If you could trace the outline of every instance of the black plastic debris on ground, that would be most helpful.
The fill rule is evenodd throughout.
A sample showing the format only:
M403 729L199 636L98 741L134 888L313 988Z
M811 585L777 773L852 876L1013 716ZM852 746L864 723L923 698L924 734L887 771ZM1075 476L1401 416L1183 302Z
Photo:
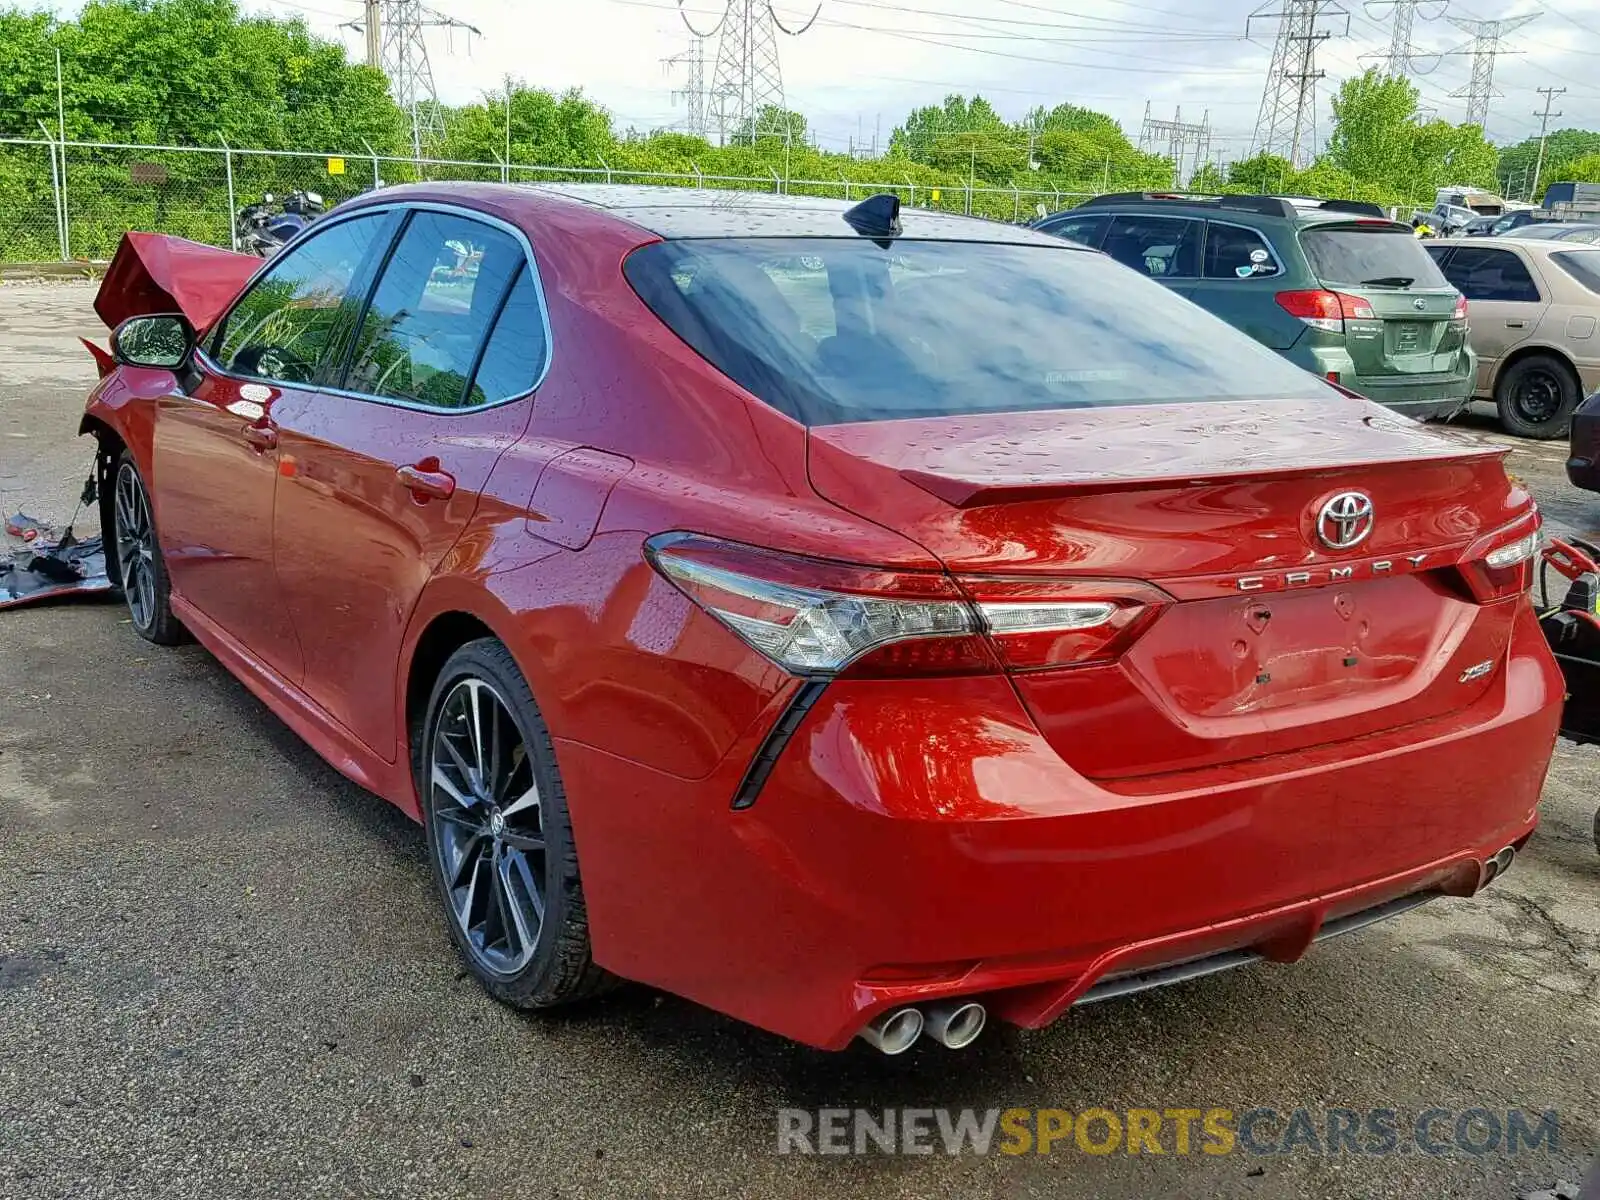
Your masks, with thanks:
M108 577L102 538L97 536L78 541L69 533L57 541L43 543L41 539L10 553L9 560L0 560L0 610L59 596L109 592L113 585Z

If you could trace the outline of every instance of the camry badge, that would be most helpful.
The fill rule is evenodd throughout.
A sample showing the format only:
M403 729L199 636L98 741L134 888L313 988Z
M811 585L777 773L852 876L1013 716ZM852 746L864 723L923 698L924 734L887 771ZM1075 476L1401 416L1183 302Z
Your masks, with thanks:
M1371 534L1374 524L1374 506L1369 496L1360 492L1345 492L1333 496L1322 506L1316 521L1317 536L1327 547L1337 550L1349 549L1363 542Z

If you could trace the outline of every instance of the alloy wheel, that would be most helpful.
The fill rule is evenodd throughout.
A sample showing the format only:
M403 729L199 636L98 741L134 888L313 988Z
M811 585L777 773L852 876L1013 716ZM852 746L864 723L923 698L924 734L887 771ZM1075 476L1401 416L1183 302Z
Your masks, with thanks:
M1560 381L1549 371L1538 369L1528 371L1517 383L1513 401L1520 415L1532 425L1550 420L1559 413L1562 403L1562 390Z
M528 748L504 698L485 680L470 676L456 683L440 702L427 759L428 811L452 915L473 958L485 969L500 976L514 976L529 964L538 946L545 915L546 848L539 791Z
M149 628L154 618L156 606L156 583L154 571L155 542L148 497L136 470L131 463L124 462L118 473L115 488L115 538L122 586L133 622L141 630Z

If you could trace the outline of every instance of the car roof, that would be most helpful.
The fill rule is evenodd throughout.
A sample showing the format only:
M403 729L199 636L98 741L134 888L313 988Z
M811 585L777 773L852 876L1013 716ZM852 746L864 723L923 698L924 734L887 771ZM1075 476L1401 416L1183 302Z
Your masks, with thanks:
M446 182L393 186L366 193L347 204L356 207L386 203L443 203L490 209L518 219L537 221L539 212L553 206L622 224L662 239L750 237L829 238L862 238L843 218L868 195L849 201L758 192L637 185L565 183L480 183ZM1037 245L1041 247L1083 249L1028 227L955 214L901 206L902 239Z
M1074 208L1039 219L1034 225L1070 213L1104 213L1131 212L1178 215L1244 225L1257 221L1282 222L1302 226L1333 222L1387 220L1367 211L1357 211L1353 208L1325 208L1318 205L1355 203L1309 197L1276 194L1270 195L1230 194L1215 196L1151 193L1125 193L1093 197Z
M1600 229L1600 224L1592 222L1581 222L1542 219L1520 227L1517 240L1559 240L1563 234L1575 231L1587 231Z
M1503 236L1463 237L1428 239L1427 245L1516 249L1537 255L1547 255L1555 253L1574 253L1588 251L1600 251L1600 247L1584 244L1569 244L1556 239Z

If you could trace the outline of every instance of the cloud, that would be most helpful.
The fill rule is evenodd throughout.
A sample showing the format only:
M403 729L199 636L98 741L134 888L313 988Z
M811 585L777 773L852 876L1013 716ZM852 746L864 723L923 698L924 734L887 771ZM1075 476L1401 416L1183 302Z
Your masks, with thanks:
M818 21L802 37L777 36L788 103L803 112L825 146L841 149L853 140L886 144L889 132L914 106L937 102L949 91L982 92L1007 116L1018 118L1032 105L1071 101L1109 112L1136 138L1147 101L1165 119L1181 106L1185 121L1209 111L1216 148L1232 159L1248 153L1271 54L1274 23L1247 20L1259 0L823 0ZM447 103L467 103L508 76L547 88L579 87L611 110L619 127L652 128L684 120L670 93L686 81L662 64L692 44L674 0L434 0L436 5L483 34L431 28L426 35L439 92ZM1553 127L1600 126L1600 86L1582 82L1600 43L1600 0L1512 0L1506 15L1542 9L1545 15L1509 37L1497 65L1488 132L1498 142L1516 141L1538 131L1539 85L1566 86ZM1348 18L1325 15L1322 28L1335 35L1318 46L1317 123L1321 138L1332 128L1330 98L1342 79L1362 69L1364 57L1389 48L1387 14L1379 5L1347 0ZM1450 95L1470 78L1470 55L1449 54L1417 64L1435 69L1416 78L1425 102L1447 120L1464 120L1465 100ZM258 7L303 17L317 32L343 39L354 58L362 51L360 35L339 25L361 13L354 0L268 1ZM1415 22L1414 43L1428 55L1453 51L1471 40L1446 20L1425 20L1430 2ZM724 0L684 0L684 7L703 30L715 24ZM783 22L798 27L811 12L812 0L776 0ZM1451 4L1451 16L1479 16L1485 0ZM707 47L707 83L714 69L715 39Z

